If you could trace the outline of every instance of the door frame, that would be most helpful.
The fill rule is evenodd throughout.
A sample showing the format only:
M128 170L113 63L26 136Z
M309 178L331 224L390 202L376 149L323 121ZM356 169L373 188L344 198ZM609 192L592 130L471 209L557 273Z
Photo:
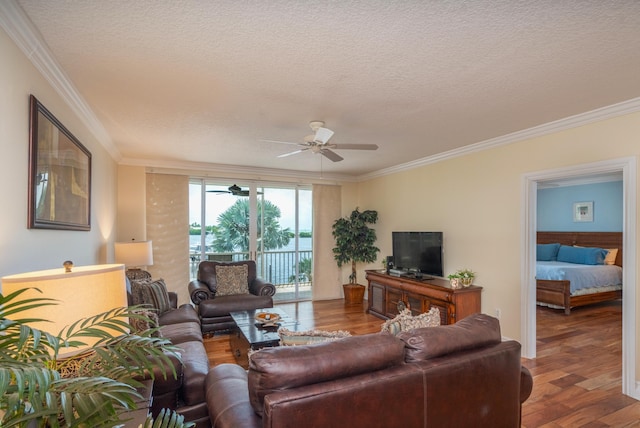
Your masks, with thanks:
M523 176L522 183L523 204L521 278L521 320L522 354L524 358L536 358L536 285L535 280L537 213L537 190L539 181L574 177L613 172L623 172L623 267L622 332L622 393L640 401L640 382L636 382L636 360L637 338L636 287L637 269L636 265L637 193L636 157L621 158L530 173Z

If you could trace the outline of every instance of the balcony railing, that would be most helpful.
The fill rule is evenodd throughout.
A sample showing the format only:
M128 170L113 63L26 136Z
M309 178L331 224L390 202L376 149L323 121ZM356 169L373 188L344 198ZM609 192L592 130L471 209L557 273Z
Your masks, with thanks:
M258 276L273 284L279 289L290 288L296 284L295 277L296 255L295 251L266 251L256 261ZM204 260L227 262L241 261L249 259L249 254L245 252L221 253L206 252L204 255ZM190 252L190 265L191 279L196 279L198 265L202 257L201 253ZM304 272L299 272L297 284L301 286L311 287L311 280ZM298 262L308 259L312 259L312 250L298 251L299 257Z

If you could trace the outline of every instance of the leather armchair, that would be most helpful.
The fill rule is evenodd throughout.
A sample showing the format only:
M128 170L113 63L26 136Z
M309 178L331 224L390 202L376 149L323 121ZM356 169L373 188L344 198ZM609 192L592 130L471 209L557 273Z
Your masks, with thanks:
M258 278L255 261L250 260L246 261L226 263L211 261L204 261L199 263L197 279L190 282L188 287L191 300L197 307L203 334L232 329L235 325L229 314L233 311L239 311L274 307L272 298L276 290L274 285ZM247 264L248 274L247 279L249 293L223 296L217 295L217 287L216 266L238 266Z

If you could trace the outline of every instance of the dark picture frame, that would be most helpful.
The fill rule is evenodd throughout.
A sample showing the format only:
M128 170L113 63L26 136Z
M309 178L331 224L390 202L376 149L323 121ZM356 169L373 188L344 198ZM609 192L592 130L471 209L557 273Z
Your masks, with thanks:
M53 229L88 231L92 228L90 222L91 206L91 153L71 132L32 95L30 96L29 158L28 201L28 229Z

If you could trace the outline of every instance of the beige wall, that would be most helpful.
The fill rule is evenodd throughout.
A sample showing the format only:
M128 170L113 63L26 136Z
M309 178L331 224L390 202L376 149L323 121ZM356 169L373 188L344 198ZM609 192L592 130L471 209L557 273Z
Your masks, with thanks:
M36 270L48 269L61 266L63 261L68 259L79 265L113 262L113 244L116 222L116 164L109 154L71 109L0 28L0 150L0 194L2 202L2 220L0 224L0 276ZM87 148L92 154L92 175L91 228L90 232L34 229L27 229L27 190L28 168L29 94L35 95L43 105L57 117Z
M343 199L343 207L359 206L363 209L376 209L379 213L379 222L376 227L383 256L391 253L390 235L392 230L442 230L445 238L445 274L460 268L469 268L477 272L477 284L483 286L482 311L494 316L497 308L501 309L501 323L504 336L521 339L521 280L523 205L522 183L524 174L623 157L637 157L640 153L640 112L529 140L468 155L408 171L366 181L357 185L357 191ZM636 312L640 312L640 302L635 301ZM636 324L636 331L640 332L640 326ZM636 236L636 246L640 243Z

